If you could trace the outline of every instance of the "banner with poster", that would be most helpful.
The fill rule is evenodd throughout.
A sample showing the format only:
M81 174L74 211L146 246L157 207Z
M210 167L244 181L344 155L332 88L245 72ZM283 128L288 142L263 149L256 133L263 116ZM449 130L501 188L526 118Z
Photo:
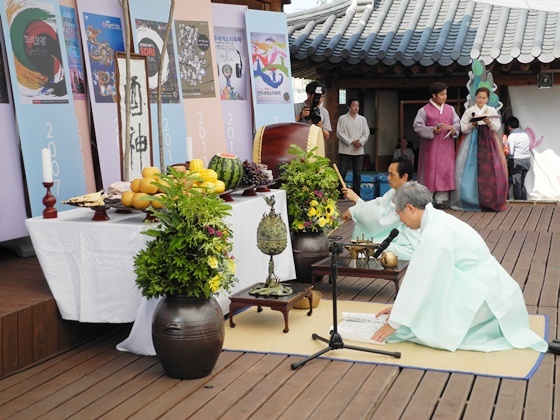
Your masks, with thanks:
M251 10L245 12L247 42L251 52L251 80L254 109L255 127L258 128L264 125L295 121L293 97L291 83L291 69L287 30L287 19L285 13Z
M115 51L124 51L124 32L123 12L118 0L98 0L94 2L87 0L77 0L78 8L78 14L84 54L88 88L94 125L102 183L105 190L111 184L122 179L121 174L120 144L116 95Z
M70 80L74 101L74 105L80 141L82 159L84 168L86 183L86 190L88 193L96 191L95 174L94 176L88 109L85 87L85 75L81 43L77 19L76 0L60 0L60 7L64 32L64 40L68 57L68 63Z
M184 111L187 124L188 136L192 139L193 157L202 159L205 164L217 153L227 151L223 125L221 104L218 94L219 88L217 75L212 17L212 6L210 0L191 0L176 2L174 15L175 19L174 34L176 42L181 94L184 100Z
M242 160L252 160L252 104L250 96L250 78L247 42L245 34L245 16L246 6L219 4L212 4L214 28L214 37L216 52L216 66L219 85L219 96L221 100L223 124L226 141L227 151L235 154Z
M40 216L44 208L42 201L46 191L43 185L41 149L46 148L50 150L54 185L51 191L56 197L58 202L56 206L59 211L70 208L58 203L71 197L83 194L86 190L84 169L82 161L78 131L71 88L66 50L63 40L63 27L58 1L48 0L39 1L31 0L8 0L0 3L0 10L14 102L32 216Z
M169 0L155 2L151 0L136 0L130 3L130 11L135 52L147 57L148 76L150 95L153 151L154 166L160 167L160 158L157 103L158 73L161 54L164 49L164 41L171 4ZM180 93L178 73L177 57L174 45L174 29L172 24L170 33L164 56L161 82L162 86L162 129L164 152L164 165L186 162L186 140L187 134L182 97Z
M0 155L0 166L3 172L3 182L2 193L5 197L9 197L9 205L4 206L0 220L0 242L23 237L28 235L25 225L26 211L22 169L20 163L20 154L13 107L11 101L11 90L8 83L8 78L5 53L6 51L2 36L0 36L0 127L2 127L2 151Z

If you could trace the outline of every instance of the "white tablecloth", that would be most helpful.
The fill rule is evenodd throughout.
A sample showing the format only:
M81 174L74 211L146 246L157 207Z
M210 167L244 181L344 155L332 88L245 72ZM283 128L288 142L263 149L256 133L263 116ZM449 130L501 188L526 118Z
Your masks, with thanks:
M59 212L57 219L45 219L38 217L26 220L26 224L42 269L63 318L83 322L95 322L122 323L135 321L137 316L149 316L151 342L151 311L142 311L144 307L154 303L143 299L135 283L135 275L133 269L133 258L150 238L140 233L146 228L143 222L145 213L118 214L113 210L107 211L111 220L99 222L92 221L93 211L88 208ZM260 195L274 195L276 201L275 210L280 213L287 225L286 195L284 190L274 190L269 193L263 193L256 197L244 197L237 193L233 197L231 216L226 220L232 227L234 243L233 254L237 262L236 276L239 280L231 294L267 278L269 257L261 252L256 245L256 229L262 217L270 208ZM282 254L274 257L275 273L284 281L296 278L291 244L288 240L288 245ZM225 314L229 307L229 297L219 295L217 299Z

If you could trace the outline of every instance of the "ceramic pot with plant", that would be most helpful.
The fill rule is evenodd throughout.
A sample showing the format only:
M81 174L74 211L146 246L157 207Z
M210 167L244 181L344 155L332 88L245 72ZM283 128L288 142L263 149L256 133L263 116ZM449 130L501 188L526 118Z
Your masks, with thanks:
M223 202L215 192L199 185L204 181L196 172L188 173L176 171L172 167L170 174L161 174L157 182L162 193L151 199L160 203L161 209L151 209L158 220L157 224L143 232L153 238L136 256L134 261L137 284L143 296L150 298L164 297L157 306L152 325L152 336L155 349L168 376L180 379L194 379L208 375L212 370L221 352L224 338L224 318L220 307L213 296L220 291L230 291L236 281L235 274L236 265L232 254L232 231L225 221L225 217L230 215L231 206Z
M286 191L287 198L288 214L297 280L304 282L311 282L311 264L329 256L329 243L327 234L339 225L339 211L337 206L338 194L338 178L335 171L331 166L329 159L315 154L317 147L307 152L296 145L291 145L287 153L296 156L290 162L281 166L280 171L282 183L281 189Z

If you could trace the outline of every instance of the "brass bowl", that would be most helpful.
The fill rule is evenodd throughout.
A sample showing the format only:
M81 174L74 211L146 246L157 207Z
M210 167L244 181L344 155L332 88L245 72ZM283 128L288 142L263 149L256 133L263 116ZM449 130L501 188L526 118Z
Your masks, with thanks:
M312 307L315 308L319 305L320 300L322 296L321 292L316 290L312 290ZM293 308L300 309L309 309L309 301L306 297L294 304Z

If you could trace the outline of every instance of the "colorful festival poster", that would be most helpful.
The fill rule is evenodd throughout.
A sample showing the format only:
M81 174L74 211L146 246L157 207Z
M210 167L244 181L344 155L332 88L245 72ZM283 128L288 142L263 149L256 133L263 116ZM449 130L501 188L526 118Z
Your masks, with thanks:
M250 36L251 42L252 58L253 80L255 87L257 104L274 104L287 103L291 102L291 82L288 68L286 64L286 58L289 56L286 43L286 36L281 34L257 33L251 32Z
M217 71L220 89L220 98L223 100L248 100L248 89L247 78L244 73L248 71L246 65L244 70L244 65L247 61L247 53L245 33L244 28L214 27L214 36L216 52Z
M6 56L8 63L19 138L19 145L22 154L28 202L33 216L40 216L44 208L42 200L45 195L42 166L42 149L48 149L50 156L50 174L52 178L51 192L57 199L56 207L59 212L72 208L59 202L86 192L85 173L73 96L69 95L71 89L68 60L63 34L62 19L58 0L45 1L25 0L6 0L0 3L0 11L6 51L11 51Z
M214 84L214 76L212 58L210 50L209 23L205 21L175 21L177 42L178 57L183 98L207 98L216 96Z
M291 75L289 51L287 47L287 18L285 13L254 10L245 11L246 33L251 61L251 86L254 110L254 122L256 130L265 125L289 122L295 121L291 82Z
M94 96L96 102L114 102L113 96L116 95L116 85L115 66L114 61L115 51L124 51L124 45L121 19L117 17L100 15L91 13L83 13L86 36L86 41L93 80Z
M163 40L167 27L167 23L152 21L141 19L136 19L136 38L138 41L138 53L147 57L148 77L151 103L157 103L158 73L161 54L163 50ZM166 53L164 57L162 71L162 103L180 103L174 50L172 41L173 39L173 31L171 31L166 48Z
M68 97L61 51L55 16L55 8L53 4L44 2L25 2L25 6L13 12L10 24L10 36L18 83L18 101L23 104L37 104L68 103Z
M82 55L79 37L79 32L77 27L76 12L74 8L65 6L60 6L64 36L69 65L70 80L74 99L85 99L85 76L82 61Z

